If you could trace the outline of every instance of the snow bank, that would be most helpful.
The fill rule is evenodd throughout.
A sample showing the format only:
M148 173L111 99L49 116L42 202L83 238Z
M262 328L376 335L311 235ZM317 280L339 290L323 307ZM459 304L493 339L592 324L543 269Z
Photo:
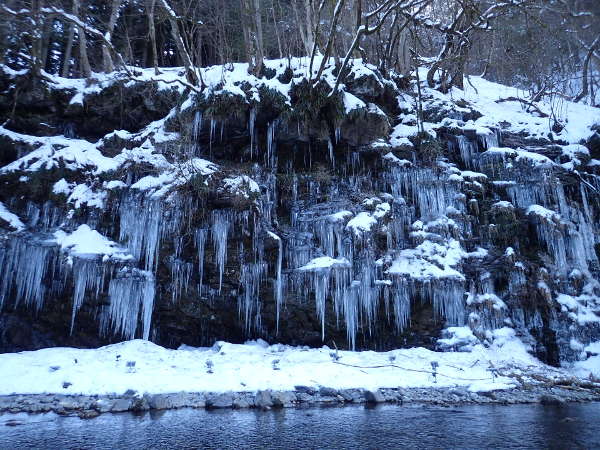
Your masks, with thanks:
M19 393L106 394L121 394L130 389L143 393L252 391L268 389L291 390L298 385L343 388L425 387L464 386L473 390L484 391L512 387L513 379L495 376L495 370L510 366L516 370L534 366L541 370L545 367L527 353L523 344L510 333L501 333L488 350L477 344L471 352L447 353L435 352L422 348L396 350L388 352L335 352L326 347L313 349L275 345L269 346L263 342L250 342L242 345L219 342L209 349L185 347L179 350L169 350L147 341L135 340L90 350L70 348L52 348L28 352L0 354L0 395ZM432 376L432 363L437 363L437 377ZM72 383L64 389L63 383ZM210 365L212 373L207 373Z
M560 99L560 107L548 101L537 102L536 107L550 117L538 117L525 105L517 101L496 102L510 97L527 99L528 95L526 91L492 82L476 76L471 76L463 91L453 88L452 97L463 98L471 103L484 116L475 121L475 125L497 128L500 121L508 125L508 131L516 133L524 133L533 137L547 139L549 134L553 133L556 140L564 140L572 144L576 144L592 135L591 127L595 124L600 123L600 111L596 108L584 104L571 102ZM553 113L557 114L564 128L559 134L551 131Z

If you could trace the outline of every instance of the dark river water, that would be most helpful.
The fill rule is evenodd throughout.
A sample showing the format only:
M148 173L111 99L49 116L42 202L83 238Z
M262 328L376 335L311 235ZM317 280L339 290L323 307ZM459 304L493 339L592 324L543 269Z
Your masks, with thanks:
M384 406L369 408L359 406L317 409L292 409L264 412L252 410L233 411L229 410L209 411L188 409L136 415L126 413L113 415L107 414L91 420L50 415L0 415L0 448L5 449L35 448L78 449L111 449L115 448L140 449L151 448L286 449L307 448L314 449L361 448L376 449L399 448L447 448L468 449L497 448L555 448L559 449L600 448L600 403L558 406L521 405L513 406L474 406L451 408ZM23 423L17 426L6 426L7 421L15 419Z

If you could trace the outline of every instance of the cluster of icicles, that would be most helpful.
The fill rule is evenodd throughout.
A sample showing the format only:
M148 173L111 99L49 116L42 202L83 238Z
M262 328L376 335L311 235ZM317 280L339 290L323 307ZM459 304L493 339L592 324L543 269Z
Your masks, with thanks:
M0 247L0 267L4 268L0 276L0 309L11 297L14 308L22 304L37 312L41 311L47 298L60 295L66 291L70 275L72 279L72 306L71 333L75 324L76 316L83 303L86 296L98 297L100 293L107 292L110 301L107 309L100 311L100 334L104 336L114 332L129 340L134 338L141 322L141 337L148 339L150 335L150 329L155 293L153 273L132 267L109 264L94 256L75 256L66 260L61 254L57 246L37 236L23 235L11 239L5 247ZM44 281L48 279L52 281L48 284Z
M463 325L467 318L481 320L488 327L497 327L503 324L501 301L496 301L496 307L468 315L466 279L462 276L418 277L388 273L386 264L402 250L414 246L416 238L411 234L411 225L417 220L427 223L452 216L457 228L438 229L428 237L441 242L450 239L468 240L472 235L471 223L466 217L465 197L458 182L451 181L446 173L440 169L390 166L382 178L360 170L360 155L348 151L345 161L336 162L341 180L329 187L328 203L318 203L323 187L318 181L304 179L304 194L299 194L299 176L293 175L290 225L276 229L277 188L275 135L277 125L274 121L267 129L266 167L255 169L253 176L263 187L257 211L212 210L207 214L202 225L191 225L189 218L199 206L191 199L176 195L167 204L140 194L125 193L119 207L120 226L118 240L126 246L139 266L106 264L96 259L74 258L68 268L56 248L29 237L16 237L0 250L0 308L9 297L39 311L50 289L57 293L66 289L68 274L72 274L73 295L72 330L78 313L88 296L108 295L111 303L99 313L101 334L115 332L128 339L137 336L149 339L155 292L155 274L160 263L166 264L171 274L170 300L177 303L183 294L191 292L200 300L221 297L224 284L237 286L238 313L248 334L264 332L262 321L264 286L270 284L276 307L278 332L284 299L293 297L301 302L313 299L324 340L326 333L326 315L333 313L346 330L349 346L355 349L358 332L371 333L381 311L400 333L410 322L412 301L431 301L435 313L449 325ZM515 207L526 208L533 204L557 208L565 222L561 228L541 221L538 225L539 236L554 256L558 268L577 267L588 272L588 263L596 258L593 251L594 231L584 186L581 193L584 205L583 211L568 205L561 184L548 172L542 172L543 181L518 177L519 171L505 169L502 161L485 161L478 152L498 145L499 135L493 134L474 142L460 135L454 143L467 168L475 168L511 180L508 192ZM349 207L348 193L354 191L375 192L392 206L385 223L377 225L377 232L385 236L385 249L379 248L372 232L355 233L335 214ZM490 278L484 277L470 288L470 297L496 298ZM526 281L523 272L517 267L511 276L510 287L516 289ZM228 279L226 270L234 260L239 264L239 280ZM206 282L207 262L216 269L218 284ZM310 261L327 257L337 263L311 267ZM192 126L196 140L202 126L201 116L197 115ZM166 243L173 248L171 255L162 261L158 256ZM267 257L267 240L275 243L276 258ZM249 127L255 147L254 119L251 115ZM211 144L217 123L212 120L210 130ZM195 253L194 260L190 259L189 241L190 237ZM332 150L329 157L333 166L335 157ZM213 260L206 261L210 248Z

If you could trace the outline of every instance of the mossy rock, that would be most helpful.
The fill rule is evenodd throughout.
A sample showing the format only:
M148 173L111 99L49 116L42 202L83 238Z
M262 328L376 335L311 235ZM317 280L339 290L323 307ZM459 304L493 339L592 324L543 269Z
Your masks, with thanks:
M320 82L312 87L306 79L297 84L293 84L290 93L292 108L289 117L308 125L314 125L323 122L330 124L340 123L344 116L344 107L341 95L337 92L330 96L331 89L327 83Z
M207 94L205 98L198 102L197 109L203 112L204 117L220 121L225 121L231 118L236 119L244 119L246 116L250 107L246 97L232 92L219 90L215 90Z
M421 132L416 137L415 142L416 154L419 161L430 164L434 162L443 154L444 148L440 140L436 139L426 132Z
M291 107L288 102L286 97L278 91L263 85L258 87L258 91L260 99L260 102L255 106L259 120L265 122L271 122L283 114L289 114L291 110Z
M345 116L339 127L341 138L348 144L353 147L358 147L367 145L379 140L385 141L390 132L390 124L386 115L375 104L370 104L365 108L360 108L352 110L349 114Z

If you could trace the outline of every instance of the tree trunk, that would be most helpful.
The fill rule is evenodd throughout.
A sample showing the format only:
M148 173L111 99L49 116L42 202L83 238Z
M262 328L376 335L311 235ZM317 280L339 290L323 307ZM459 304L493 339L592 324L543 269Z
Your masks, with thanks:
M87 42L84 30L80 27L78 27L79 44L80 60L80 71L82 76L86 78L90 78L92 73L87 51ZM74 0L74 11L78 11L81 9L80 0ZM85 22L85 13L84 16L81 20Z
M283 52L280 35L279 30L279 28L277 24L277 20L275 12L275 2L276 1L272 0L272 9L273 23L277 41L279 58L283 58Z
M194 86L202 86L203 84L200 74L196 72L190 57L189 53L186 48L180 33L178 23L178 18L175 12L168 4L167 0L160 0L160 2L167 14L167 16L170 26L172 38L175 42L177 48L177 52L183 63L185 68L187 81Z
M69 76L69 72L74 40L75 36L75 25L70 23L69 29L66 46L63 57L63 64L61 74L61 76L65 78ZM77 0L73 0L72 13L77 18L79 13L78 8L78 4Z
M146 0L146 7L148 22L150 42L151 49L152 55L153 66L155 70L156 75L160 74L158 67L157 42L156 44L156 32L154 20L155 0Z
M249 65L249 72L254 72L254 57L256 52L255 49L255 41L252 36L251 17L250 5L249 2L253 0L240 0L240 12L241 16L242 32L244 40L245 59Z
M119 16L119 12L121 4L121 0L113 0L111 6L111 12L105 36L108 42L112 42L112 35L114 31L115 26ZM114 66L112 58L110 52L110 50L106 44L103 44L102 49L103 66L104 72L109 73L114 71Z
M599 34L589 48L583 65L582 72L582 89L581 91L574 100L576 102L583 100L589 93L589 68L591 59L596 49L596 48L600 46L600 36Z
M264 58L263 36L262 21L261 8L260 4L260 0L254 0L253 4L254 8L255 30L256 52L256 58L254 66L254 74L258 76L262 69Z
M32 0L31 7L31 16L33 27L32 33L31 54L31 63L32 73L35 78L41 77L42 63L43 33L42 17L41 13L42 5L42 0Z
M316 40L315 31L315 26L318 26L313 22L315 22L314 17L315 14L312 0L305 0L306 31L306 43L307 55L310 56L314 49Z
M308 37L306 31L308 27L304 27L298 11L297 2L299 0L292 0L292 7L294 11L295 16L302 43L305 50L305 54L308 56L310 55L312 47L309 43Z
M52 29L53 25L51 21L45 20L43 26L42 40L41 53L41 59L40 66L42 70L46 70L51 46Z

